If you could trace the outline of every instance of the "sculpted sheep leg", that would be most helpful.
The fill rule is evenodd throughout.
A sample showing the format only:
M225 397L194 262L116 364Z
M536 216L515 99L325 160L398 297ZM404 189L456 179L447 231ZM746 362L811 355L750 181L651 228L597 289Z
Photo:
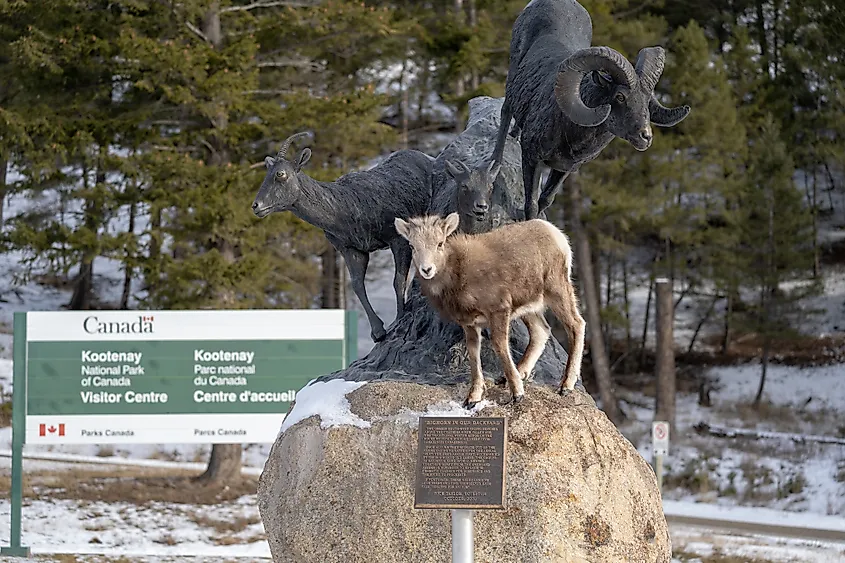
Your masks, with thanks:
M529 342L522 358L517 365L517 369L520 375L522 380L528 380L533 369L543 352L545 346L551 334L551 330L542 313L529 313L522 317L522 320L529 332Z
M544 212L553 202L555 197L566 178L569 174L569 172L563 172L552 168L541 192L538 204L538 209L539 213Z
M506 96L501 109L500 120L496 143L493 154L492 159L494 162L501 163L505 145L510 129L510 124L512 120L512 112Z
M558 290L548 297L548 302L554 313L563 324L568 337L568 358L559 390L560 394L573 390L576 382L581 372L581 366L585 342L585 328L586 324L578 309L578 304L573 285L563 277L558 283Z
M513 396L513 402L517 403L521 401L524 395L524 389L522 380L510 354L509 341L509 332L510 320L509 315L505 312L498 312L500 313L491 314L488 319L492 345L499 358Z
M526 152L523 152L522 159L522 167L525 198L524 211L526 220L538 218L539 212L538 202L539 198L539 183L541 175L541 168L538 164L537 160Z
M397 307L396 320L400 318L404 311L406 286L412 258L412 251L406 240L402 237L398 237L392 241L390 247L393 255L395 271L393 285L395 293Z
M364 281L369 259L369 254L349 247L342 247L340 250L346 262L347 268L350 274L351 284L364 309L371 327L371 338L376 342L382 340L386 335L383 323L373 309L369 301L365 288Z
M475 326L464 326L465 341L469 359L471 374L471 383L468 395L464 403L464 407L471 409L483 398L485 387L481 362L481 331L479 327Z

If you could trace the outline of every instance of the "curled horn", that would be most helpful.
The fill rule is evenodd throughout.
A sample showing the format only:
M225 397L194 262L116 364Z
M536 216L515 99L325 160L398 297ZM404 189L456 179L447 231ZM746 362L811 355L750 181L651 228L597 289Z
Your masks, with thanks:
M574 53L559 65L555 86L555 97L562 111L575 123L582 126L597 126L606 120L610 112L610 104L604 104L597 107L589 107L585 105L580 95L581 80L586 73L596 70L603 70L610 74L614 81L632 88L637 84L638 80L634 68L622 54L612 48L604 46L596 46L582 49Z
M665 59L665 52L661 46L644 48L640 50L635 65L635 70L643 89L647 91L653 91L663 72Z
M668 108L662 105L653 93L649 102L650 119L653 123L659 126L668 127L675 125L685 119L690 112L690 106L686 105L672 108Z
M293 142L301 138L308 136L308 132L299 132L289 137L283 142L279 151L277 155L278 158L285 158L288 149Z
M651 97L649 103L650 118L652 122L659 126L669 127L675 125L684 119L690 112L690 107L686 105L673 108L664 107L656 97L653 91L663 72L665 59L665 51L660 47L650 47L640 50L635 66L636 72L644 89L651 92Z

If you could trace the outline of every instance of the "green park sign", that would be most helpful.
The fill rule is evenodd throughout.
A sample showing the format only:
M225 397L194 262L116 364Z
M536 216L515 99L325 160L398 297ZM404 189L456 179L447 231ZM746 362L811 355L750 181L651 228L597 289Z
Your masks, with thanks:
M14 313L13 405L10 545L0 548L2 555L29 556L29 548L21 545L22 461L24 444L137 443L258 443L275 441L286 412L299 390L315 377L345 368L357 355L357 329L355 312L322 310L78 311Z
M264 310L40 312L23 313L15 328L15 341L24 340L23 358L15 357L15 373L20 365L26 372L25 442L29 444L128 443L254 443L275 441L282 419L299 390L317 376L343 369L355 355L355 320L351 311L321 310Z

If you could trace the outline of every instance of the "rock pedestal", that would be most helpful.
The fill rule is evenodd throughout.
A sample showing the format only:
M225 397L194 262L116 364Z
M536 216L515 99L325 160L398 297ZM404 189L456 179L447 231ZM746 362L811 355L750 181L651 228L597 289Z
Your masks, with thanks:
M503 387L488 388L487 399L470 412L459 407L467 386L439 386L400 382L349 383L338 380L313 384L301 391L272 450L258 484L259 509L276 563L359 563L442 562L451 560L450 510L413 508L418 418L422 414L508 417L507 509L475 511L475 560L479 563L639 563L668 563L671 558L670 541L655 476L651 468L586 394L576 391L563 398L545 386L528 384L524 401L516 406L500 406L508 392Z

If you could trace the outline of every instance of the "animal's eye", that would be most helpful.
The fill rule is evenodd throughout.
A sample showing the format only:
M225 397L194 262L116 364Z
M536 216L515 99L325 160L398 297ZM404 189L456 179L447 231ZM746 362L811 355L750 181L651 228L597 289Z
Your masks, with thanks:
M615 100L619 103L625 103L626 99L624 94L620 92L618 92L615 96Z
M444 241L443 243L442 241L438 243L438 249L442 249L444 245Z
M276 177L280 179L284 179L286 176L286 172L282 170L280 170L276 172Z

